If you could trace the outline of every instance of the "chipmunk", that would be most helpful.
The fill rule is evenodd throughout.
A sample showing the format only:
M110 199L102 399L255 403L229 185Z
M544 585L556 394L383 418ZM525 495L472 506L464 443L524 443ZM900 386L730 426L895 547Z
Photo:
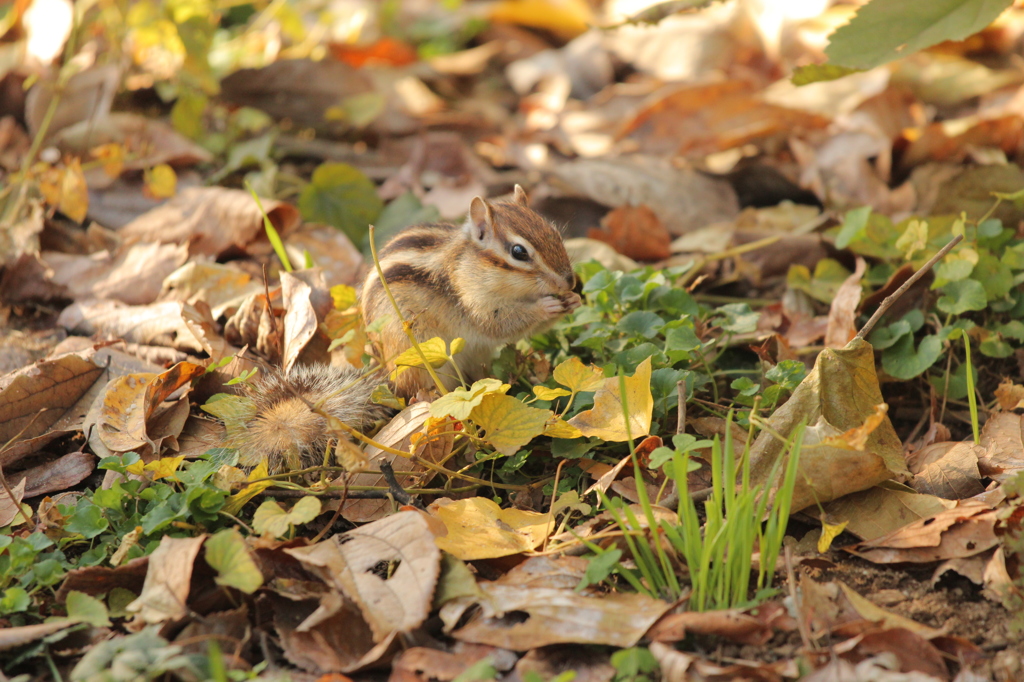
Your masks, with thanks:
M580 305L580 298L574 291L575 275L558 231L545 219L529 208L526 193L516 184L511 203L490 203L479 197L473 198L465 224L431 224L409 227L386 244L379 254L381 270L397 303L419 342L438 336L449 346L456 337L465 339L465 348L454 358L462 374L469 383L484 376L493 353L502 346L543 330ZM393 358L412 346L374 269L367 277L361 290L360 304L366 323L390 315L379 336L379 346L390 371L394 369ZM427 370L416 368L406 370L396 378L395 394L406 398L434 386ZM448 390L459 385L458 373L446 365L437 372Z
M529 208L525 191L516 184L511 202L491 203L479 197L473 198L465 224L427 224L408 227L388 242L379 253L380 267L405 320L410 323L418 342L440 336L449 347L454 338L464 338L466 347L454 358L463 377L470 382L485 376L492 354L503 345L540 332L580 305L580 298L573 290L576 279L560 235L553 225ZM321 464L328 437L326 420L307 405L326 398L323 410L356 429L364 429L388 412L370 401L370 394L382 376L360 379L357 370L314 365L265 376L242 389L255 405L255 415L229 446L238 448L243 466L253 466L266 456L273 472ZM394 358L412 346L374 268L362 286L359 301L365 324L386 318L377 341L388 371L395 369ZM396 377L395 394L409 399L422 390L435 388L428 371L412 367ZM446 365L436 371L447 389L459 384L458 373Z

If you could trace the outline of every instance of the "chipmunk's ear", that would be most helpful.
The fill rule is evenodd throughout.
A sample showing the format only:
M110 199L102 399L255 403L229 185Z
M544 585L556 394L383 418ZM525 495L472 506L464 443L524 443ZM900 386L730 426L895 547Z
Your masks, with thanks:
M473 199L470 206L469 216L465 226L467 231L474 240L481 243L486 242L493 233L493 212L490 204L478 196Z
M520 185L516 183L513 194L513 198L514 202L525 207L529 207L529 201L526 193Z

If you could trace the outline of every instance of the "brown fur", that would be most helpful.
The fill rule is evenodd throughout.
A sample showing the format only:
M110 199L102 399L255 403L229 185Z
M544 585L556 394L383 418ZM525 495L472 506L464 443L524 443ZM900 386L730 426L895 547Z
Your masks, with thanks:
M239 465L252 468L266 458L270 474L321 465L329 439L327 420L309 407L323 400L322 410L353 428L364 430L388 413L388 409L370 402L370 394L383 377L361 378L356 370L320 364L294 367L288 374L279 372L267 373L252 383L242 384L243 394L253 402L256 416L248 422L245 429L225 445L239 450Z

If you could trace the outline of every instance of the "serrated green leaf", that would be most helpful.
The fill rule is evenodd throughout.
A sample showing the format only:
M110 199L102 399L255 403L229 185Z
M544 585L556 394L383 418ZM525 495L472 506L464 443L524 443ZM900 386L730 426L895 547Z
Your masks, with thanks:
M825 52L832 64L858 69L870 69L903 56L909 55L946 40L961 40L984 29L1003 11L1012 4L1012 0L931 0L925 3L918 0L873 0L858 10L857 14L850 22L833 33Z

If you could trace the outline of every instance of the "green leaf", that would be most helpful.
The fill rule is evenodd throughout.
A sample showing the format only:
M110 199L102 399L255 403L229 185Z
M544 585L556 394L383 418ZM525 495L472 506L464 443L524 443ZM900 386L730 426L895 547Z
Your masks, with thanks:
M863 235L865 233L871 212L871 206L866 206L848 211L845 216L844 222L836 238L835 246L839 249L844 249L856 238Z
M832 64L858 69L870 69L903 56L909 55L946 40L961 40L987 27L1003 11L1012 4L1012 0L931 0L924 2L917 0L873 0L858 10L857 14L850 22L833 33L825 52Z
M647 338L652 338L657 335L666 322L655 313L650 311L634 311L624 316L617 325L617 329L621 332L634 337Z
M988 301L1004 297L1014 287L1014 277L1011 269L999 259L988 253L983 253L980 257L972 278L978 280L984 288Z
M959 315L969 311L985 310L988 298L982 284L973 278L949 283L942 290L944 295L938 299L936 305L940 311L954 315Z
M210 537L204 544L206 562L218 572L215 582L221 585L233 587L247 594L251 594L263 584L263 577L251 555L245 541L236 529L225 529Z
M378 247L382 246L392 237L405 228L414 225L437 222L441 219L438 209L433 205L424 206L416 195L411 192L407 192L388 203L375 221L375 240ZM364 255L370 262L370 253L368 239L356 244L362 247Z
M916 351L914 349L913 336L907 335L900 338L897 343L883 352L882 357L882 367L888 374L897 379L908 380L918 376L930 367L941 357L943 349L943 341L938 335L931 335L924 337Z
M17 586L13 586L4 591L3 596L0 600L0 614L8 614L25 611L31 605L31 599L27 592L21 587Z
M579 591L591 585L596 585L601 583L610 576L619 563L622 556L622 551L618 549L610 549L589 560L585 574L575 589Z
M81 534L86 539L94 538L109 527L109 523L100 508L87 499L81 498L64 529L68 532Z
M309 185L304 188L298 202L303 218L308 221L325 223L336 227L348 236L354 244L362 244L367 233L368 225L374 222L383 210L383 203L377 195L375 185L359 170L347 164L339 163L324 163L314 171Z
M794 85L801 86L817 82L834 80L860 71L860 69L853 69L832 64L813 64L796 67L791 77L791 81Z
M688 326L682 326L668 329L665 334L665 343L664 350L670 361L674 363L689 359L691 352L700 348L702 344L692 328Z
M100 600L81 592L72 590L68 594L66 600L66 606L68 618L77 622L87 623L95 627L110 626L110 622L106 605Z

